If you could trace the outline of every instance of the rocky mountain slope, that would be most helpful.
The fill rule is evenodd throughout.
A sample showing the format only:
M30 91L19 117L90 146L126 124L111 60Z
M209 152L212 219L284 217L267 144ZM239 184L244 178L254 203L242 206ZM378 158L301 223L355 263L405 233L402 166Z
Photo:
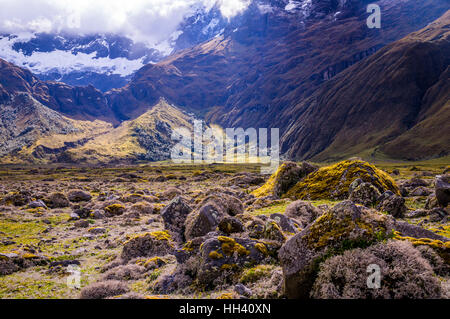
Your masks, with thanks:
M173 103L200 114L208 114L206 118L225 127L273 126L280 127L282 133L287 127L289 118L279 118L279 113L292 107L311 94L325 82L343 70L377 51L383 46L422 28L442 15L450 6L447 1L376 1L382 7L383 23L382 29L369 29L366 24L367 17L366 8L368 1L331 1L317 0L311 2L310 6L298 12L286 11L284 3L272 1L269 9L263 15L254 1L240 19L246 20L240 28L226 28L221 36L187 50L175 54L155 65L148 65L137 72L129 85L111 94L112 107L121 118L131 118L140 113L140 101L152 102L163 96ZM273 123L274 118L279 119Z
M313 158L320 160L343 157L370 151L372 155L382 155L409 160L415 160L448 155L450 142L449 82L450 60L450 11L444 16L424 29L386 47L364 61L348 69L324 85L310 98L301 102L295 108L285 111L284 116L293 118L282 140L283 148L290 158Z
M20 108L23 94L46 114L51 110L58 112L56 130L43 124L42 133L27 135L28 142L8 124L3 124L4 135L12 137L5 149L22 144L28 148L22 157L49 161L105 161L167 158L157 149L166 154L170 145L168 128L181 124L189 127L190 119L187 112L223 127L280 127L282 153L292 159L334 160L354 155L410 159L424 159L448 155L448 66L449 48L448 35L449 13L427 26L450 8L449 1L377 1L382 8L382 29L369 29L366 24L366 1L303 1L302 5L280 1L254 1L244 13L237 17L214 38L194 47L182 50L155 64L148 64L136 72L131 82L124 87L104 93L92 86L74 87L60 82L42 81L30 72L0 59L0 103L4 116L11 118L14 108ZM84 133L72 134L70 126L85 128ZM37 149L41 135L46 137L47 144ZM174 105L178 107L157 108L151 112L155 105ZM56 136L57 146L51 145L52 136ZM68 129L65 125L66 118L71 120ZM164 112L164 121L159 118Z
M28 93L18 93L8 102L0 105L0 158L2 163L45 163L52 162L75 163L88 163L92 164L105 163L132 162L139 160L155 161L169 159L171 146L176 142L171 139L172 129L180 127L185 127L192 130L192 118L177 108L169 104L164 100L160 100L155 106L150 106L148 111L134 120L126 121L115 127L110 123L99 120L91 121L75 120L62 115L58 112L50 109L35 99Z

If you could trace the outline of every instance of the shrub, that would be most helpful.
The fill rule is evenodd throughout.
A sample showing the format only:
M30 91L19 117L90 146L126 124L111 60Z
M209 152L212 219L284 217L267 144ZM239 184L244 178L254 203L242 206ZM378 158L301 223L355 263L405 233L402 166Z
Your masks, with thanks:
M92 284L82 289L80 299L104 299L108 297L112 297L121 295L127 293L129 290L128 286L124 283L116 280L110 280L106 281L103 281Z
M358 299L373 299L377 298L388 299L406 298L410 299L441 298L441 286L439 281L435 276L431 266L409 242L391 240L384 244L378 244L364 250L358 249L348 251L341 255L330 258L321 264L319 273L311 292L312 298L339 299L343 298ZM377 289L368 289L367 284L368 275L367 268L371 263L379 266L381 270L381 287Z

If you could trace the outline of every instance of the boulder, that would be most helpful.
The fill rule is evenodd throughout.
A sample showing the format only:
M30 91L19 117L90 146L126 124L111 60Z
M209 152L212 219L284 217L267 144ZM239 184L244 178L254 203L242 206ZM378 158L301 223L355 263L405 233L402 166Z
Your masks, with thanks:
M299 165L293 162L287 162L282 164L274 174L272 174L268 181L261 187L252 192L253 195L257 197L262 197L266 196L273 195L280 197L284 194L297 183L302 179L319 168L315 166L306 162L304 162Z
M30 202L28 205L28 207L33 209L34 208L42 208L47 209L47 206L45 204L42 200L37 200Z
M277 213L273 213L275 214L270 215L270 219L274 220L281 228L284 232L295 234L295 233L299 232L299 227L300 227L298 223L284 214Z
M70 203L67 197L63 193L57 192L53 192L55 193L51 193L48 197L44 199L45 203L51 208L63 208L67 207L71 204Z
M298 200L293 202L287 206L285 212L285 216L294 219L299 224L300 228L304 228L311 223L321 215L322 211L314 206L308 202Z
M349 187L350 194L348 199L356 203L369 207L376 205L377 200L381 195L376 187L369 183L362 182L362 183L355 187L352 187L353 183Z
M198 205L196 209L187 216L185 224L185 238L188 240L206 235L209 232L214 231L222 219L227 216L234 216L243 213L243 203L237 198L227 194L217 194L215 195L211 195L207 197Z
M208 239L201 245L199 258L200 258L197 271L197 279L200 286L207 289L213 289L216 285L224 282L228 282L232 283L237 281L238 276L234 275L241 272L244 266L254 265L273 260L270 254L270 248L264 243L256 240L245 238L235 238L221 236Z
M211 201L206 203L198 209L195 210L188 215L186 220L185 227L185 239L190 240L196 237L200 237L205 235L210 232L215 230L219 223L222 218L226 217L222 207Z
M67 197L69 201L74 202L81 202L90 201L92 198L92 196L88 193L82 190L72 190L68 193Z
M385 172L366 162L359 160L347 160L328 167L322 167L317 171L310 174L305 178L299 182L286 193L285 197L308 200L330 199L335 200L343 200L348 198L350 186L356 179L361 179L363 182L371 184L381 193L389 190L396 194L400 194L399 189L394 180Z
M431 194L432 192L431 190L423 186L419 186L412 190L409 194L411 196L427 196Z
M182 197L178 196L179 197L174 198L170 203L161 210L161 215L164 221L165 228L171 231L174 235L177 234L176 238L178 242L179 241L184 241L185 223L187 217L192 210L188 203Z
M396 218L403 218L407 211L407 208L405 204L405 199L402 197L397 195L383 194L379 203L376 208L381 211L386 212Z
M443 207L447 207L447 206L450 201L450 175L438 175L440 176L436 176L435 183L435 192L437 201L439 205Z
M239 233L245 231L244 225L243 224L238 218L229 216L224 216L226 217L222 218L218 225L219 230L228 235L234 233Z
M163 256L173 251L174 247L171 236L165 231L156 231L154 232L141 234L133 237L125 242L122 250L121 257L123 261L128 261L134 258L140 257L144 257Z
M283 270L285 295L289 298L308 298L318 272L320 263L332 256L346 250L358 247L365 247L377 241L382 240L391 236L390 218L373 210L356 206L352 201L343 201L321 216L299 233L288 240L281 248L279 252L279 258Z

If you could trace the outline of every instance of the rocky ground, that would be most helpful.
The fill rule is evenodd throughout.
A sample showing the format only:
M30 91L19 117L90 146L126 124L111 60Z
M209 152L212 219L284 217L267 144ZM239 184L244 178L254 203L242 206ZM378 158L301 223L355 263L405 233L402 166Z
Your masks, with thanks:
M301 163L285 163L271 177L261 175L258 165L224 165L180 166L161 163L129 167L100 168L62 167L0 167L0 298L403 298L448 298L450 273L449 168L446 163L386 164L373 165L357 160L349 160L330 166ZM367 289L367 267L371 264L380 265L382 277L380 289ZM71 269L80 269L81 288L66 285Z

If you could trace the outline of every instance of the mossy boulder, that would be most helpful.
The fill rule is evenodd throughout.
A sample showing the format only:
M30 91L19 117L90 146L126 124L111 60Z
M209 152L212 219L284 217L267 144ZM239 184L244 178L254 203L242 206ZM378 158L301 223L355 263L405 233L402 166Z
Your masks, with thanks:
M107 216L118 216L123 214L126 210L125 206L124 206L121 204L113 204L106 206L105 209L104 209Z
M71 190L67 195L69 201L74 202L83 202L90 201L92 198L92 196L88 193L82 190Z
M244 267L249 267L263 263L268 263L274 259L270 254L270 247L261 241L245 238L233 238L225 236L220 236L208 239L201 245L200 252L200 262L198 265L197 282L199 286L208 289L212 289L216 285L224 282L233 283L237 283Z
M134 258L140 257L144 257L163 256L173 251L174 250L174 246L172 238L168 232L164 231L156 231L154 232L146 233L132 237L124 243L123 249L121 255L122 260L128 261Z
M70 203L66 195L60 192L55 192L53 193L52 193L47 197L44 200L48 207L53 208L64 208L70 206Z
M338 204L329 211L325 213L299 233L287 241L280 249L279 256L283 271L286 296L290 298L308 298L321 262L332 256L339 254L346 250L361 247L367 247L376 242L392 236L391 217L361 206L356 206L352 201L345 201Z
M185 238L188 240L206 235L208 233L215 230L223 218L229 216L235 216L243 213L243 204L237 197L222 193L208 196L199 204L196 209L187 216L185 224Z
M280 197L288 191L292 187L303 178L310 174L319 168L306 162L304 162L299 165L293 162L287 162L280 165L280 166L275 173L271 175L269 179L264 185L257 189L251 193L256 197L261 197L273 195Z
M176 238L179 242L184 240L185 222L187 217L192 210L187 201L179 196L174 198L170 203L161 210L161 215L164 221L165 228L171 231L175 235L176 233Z
M363 182L372 184L380 193L390 190L395 194L400 195L399 189L394 180L385 172L366 162L359 160L348 160L330 166L321 168L317 171L309 175L294 186L284 196L297 199L314 200L324 199L343 200L348 198L350 185L357 179L361 179Z
M369 183L362 182L362 183L354 188L350 187L350 192L349 199L355 203L363 205L367 207L371 207L377 204L377 200L381 195L379 191L376 187Z

